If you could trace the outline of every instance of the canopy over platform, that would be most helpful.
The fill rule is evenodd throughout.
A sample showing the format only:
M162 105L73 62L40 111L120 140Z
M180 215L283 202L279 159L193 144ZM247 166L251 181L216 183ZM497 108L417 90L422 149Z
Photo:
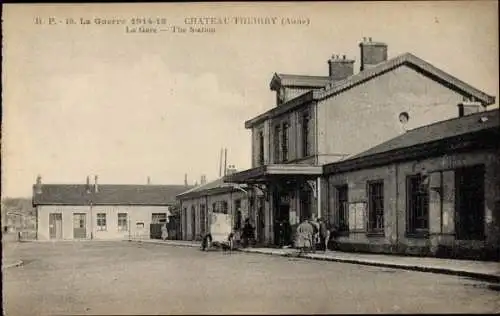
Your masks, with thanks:
M301 164L276 164L272 165L267 165L261 166L225 176L223 182L230 183L260 184L264 184L275 180L314 179L322 175L322 166L317 166Z

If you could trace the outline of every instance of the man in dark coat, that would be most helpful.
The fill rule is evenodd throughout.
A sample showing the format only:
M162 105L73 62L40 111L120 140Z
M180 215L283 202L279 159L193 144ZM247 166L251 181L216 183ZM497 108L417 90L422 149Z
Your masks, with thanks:
M329 237L329 231L327 228L327 227L326 223L324 219L320 218L319 221L319 228L320 246L321 250L327 251L327 244Z

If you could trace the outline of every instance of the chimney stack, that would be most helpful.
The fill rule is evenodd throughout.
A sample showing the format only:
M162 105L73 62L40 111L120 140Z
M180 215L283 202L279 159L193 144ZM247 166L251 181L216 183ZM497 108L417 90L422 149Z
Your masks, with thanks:
M387 60L387 44L379 42L373 42L371 37L368 38L368 41L365 36L362 41L359 45L361 53L361 62L360 71L376 66L378 64L383 62Z
M147 178L147 184L150 185L151 183L151 179L149 175Z
M184 184L187 188L188 184L188 177L186 173L185 175Z
M230 175L236 172L237 171L235 167L235 165L229 165L226 171L226 175Z
M200 180L200 184L202 185L206 184L206 176L204 175L202 175Z
M98 177L96 174L94 178L95 179L94 186L94 192L97 193L98 193L99 188L98 185Z
M87 193L90 193L91 191L90 178L88 175L86 178L86 189Z
M36 179L35 192L37 194L41 194L42 192L42 178L39 174Z
M472 114L480 112L480 109L482 105L480 102L470 101L469 99L458 104L459 117L461 117Z
M346 79L354 74L354 62L356 61L350 59L346 59L346 55L343 55L341 59L338 55L332 55L331 59L328 60L329 70L329 77L334 81L338 81Z

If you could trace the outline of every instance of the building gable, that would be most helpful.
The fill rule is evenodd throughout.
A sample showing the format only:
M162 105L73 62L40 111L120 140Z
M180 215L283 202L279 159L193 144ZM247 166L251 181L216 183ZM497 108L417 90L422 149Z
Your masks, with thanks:
M449 85L446 85L425 73L419 68L411 64L402 64L397 67L373 77L369 80L356 84L339 94L333 94L318 103L318 144L319 154L324 156L320 163L328 163L354 155L371 147L403 133L407 130L458 116L458 104L468 97ZM409 116L408 122L403 125L400 121L400 116L403 112ZM345 135L339 139L331 135ZM373 132L367 132L367 128Z

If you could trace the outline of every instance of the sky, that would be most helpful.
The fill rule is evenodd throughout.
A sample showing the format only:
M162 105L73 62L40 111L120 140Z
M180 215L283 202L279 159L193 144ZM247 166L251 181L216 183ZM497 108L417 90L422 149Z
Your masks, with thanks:
M227 163L242 171L251 167L251 133L243 127L245 121L275 106L275 96L268 86L274 72L316 75L328 75L327 59L334 53L356 59L355 68L359 69L359 43L364 36L388 44L389 58L410 52L479 89L498 98L498 5L496 1L412 2L257 3L119 4L72 4L60 5L34 4L8 4L3 7L2 114L2 197L29 197L37 175L42 175L42 183L85 183L86 176L99 175L100 183L119 184L145 184L149 175L152 184L182 184L186 173L191 185L205 174L209 182L218 178L221 147L228 149ZM166 24L157 27L159 33L127 33L126 27L132 28L132 18L166 19ZM191 33L187 24L205 17L224 17L229 23L222 25L196 25L213 28L215 32ZM276 18L277 24L236 24L236 17ZM125 19L125 25L97 24L95 19ZM172 33L173 26L187 29L185 33ZM292 19L306 24L281 24ZM91 24L80 24L80 18L91 20ZM37 17L43 19L43 24L35 24ZM64 23L72 17L76 24ZM51 16L57 24L48 24Z

